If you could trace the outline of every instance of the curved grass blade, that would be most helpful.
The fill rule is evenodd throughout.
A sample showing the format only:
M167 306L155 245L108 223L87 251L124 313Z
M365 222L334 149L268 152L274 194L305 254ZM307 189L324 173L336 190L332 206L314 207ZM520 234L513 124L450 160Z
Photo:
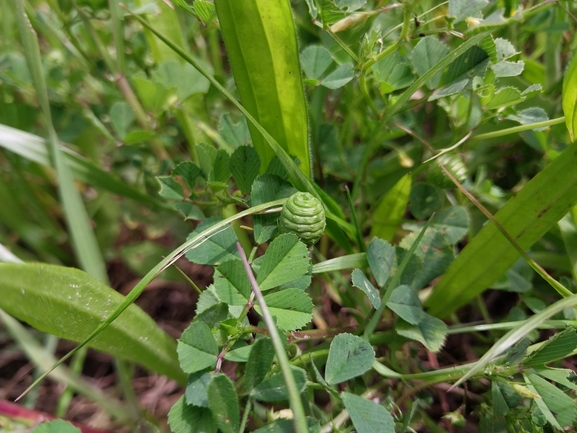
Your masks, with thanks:
M224 230L233 222L246 216L257 213L276 206L282 205L286 199L275 200L243 211L212 226L203 232L193 237L171 253L146 274L142 279L130 292L112 313L75 348L63 357L47 371L31 384L22 394L19 399L44 379L52 371L90 342L112 323L115 319L133 303L144 290L149 283L167 268L174 263L187 252L209 239L211 236Z
M95 402L107 412L119 421L130 419L129 412L123 403L111 396L104 394L100 388L85 380L65 366L62 366L51 374L51 378L73 389L80 394L90 399ZM0 320L14 338L29 360L41 368L46 369L56 361L51 353L50 353L36 341L32 335L19 321L0 309Z

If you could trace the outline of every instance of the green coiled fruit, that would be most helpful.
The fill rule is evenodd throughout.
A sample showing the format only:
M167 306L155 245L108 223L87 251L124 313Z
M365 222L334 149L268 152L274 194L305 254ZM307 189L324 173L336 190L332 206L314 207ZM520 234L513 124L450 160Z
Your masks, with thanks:
M323 205L316 197L309 193L303 192L297 192L287 199L283 207L279 221L279 225L281 233L294 233L308 246L314 245L321 237L325 231L326 223L325 213Z
M439 157L437 161L442 164L461 185L467 178L467 168L462 160L458 155L447 154ZM454 184L436 162L433 162L427 174L426 178L428 182L440 188L444 189L455 188Z

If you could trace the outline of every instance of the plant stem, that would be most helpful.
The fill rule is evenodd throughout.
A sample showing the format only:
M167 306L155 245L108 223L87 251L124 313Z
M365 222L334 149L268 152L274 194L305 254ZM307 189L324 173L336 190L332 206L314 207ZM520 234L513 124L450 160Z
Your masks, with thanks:
M294 428L297 433L308 433L308 428L305 413L300 394L290 367L290 363L272 316L267 306L247 259L241 244L237 241L237 247L247 275L251 284L253 291L261 309L262 315L268 329L288 392L290 405L294 415Z
M243 433L245 431L246 425L251 408L252 404L252 398L248 397L247 401L243 415L239 429L239 433Z
M471 139L476 141L490 139L512 134L529 130L551 126L559 124L565 122L565 116L545 121L529 124L523 125L483 134L474 135Z

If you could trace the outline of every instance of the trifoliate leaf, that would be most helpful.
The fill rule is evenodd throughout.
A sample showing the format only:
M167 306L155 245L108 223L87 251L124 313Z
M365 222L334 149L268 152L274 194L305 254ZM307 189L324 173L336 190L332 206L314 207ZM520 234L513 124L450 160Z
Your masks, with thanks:
M366 342L359 337L347 333L343 333L336 336L331 343L327 362L325 370L325 379L327 383L334 385L348 380L361 375L370 369L375 360L375 354L373 349L370 344Z

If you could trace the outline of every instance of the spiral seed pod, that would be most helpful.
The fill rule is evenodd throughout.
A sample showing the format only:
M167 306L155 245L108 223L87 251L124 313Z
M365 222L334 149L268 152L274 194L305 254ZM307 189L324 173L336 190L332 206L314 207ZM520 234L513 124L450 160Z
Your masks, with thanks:
M443 155L438 158L438 162L444 165L447 170L462 184L467 178L467 169L461 158L456 155L448 155ZM440 188L444 189L455 188L455 186L435 161L430 168L426 178L428 182Z
M284 204L279 221L279 225L281 233L294 233L308 246L314 245L321 237L325 231L326 221L324 208L321 202L310 193L303 192L299 192L292 195Z

